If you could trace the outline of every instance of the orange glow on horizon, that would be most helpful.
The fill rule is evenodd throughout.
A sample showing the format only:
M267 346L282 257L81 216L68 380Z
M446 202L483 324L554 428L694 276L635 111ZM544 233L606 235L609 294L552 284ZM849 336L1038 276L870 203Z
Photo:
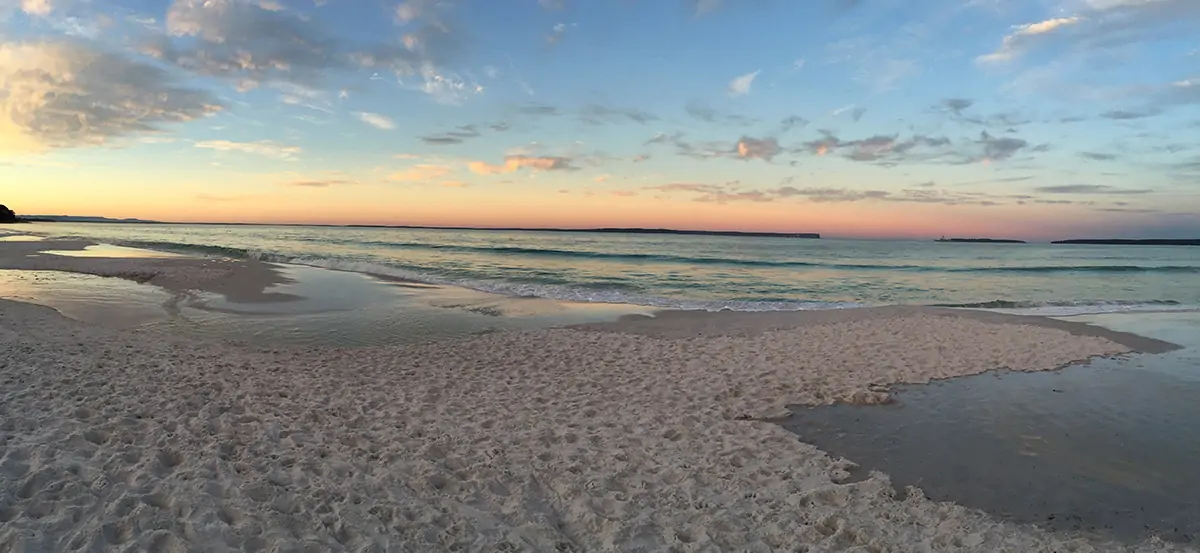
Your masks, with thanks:
M190 205L99 206L83 211L76 209L40 210L36 213L103 216L113 218L135 218L174 222L214 222L276 224L353 224L449 227L595 228L600 227L623 227L774 232L816 232L828 237L865 238L926 238L942 236L1019 238L1054 238L1061 226L1084 228L1095 226L1085 219L1063 218L1060 210L1052 218L1048 209L1044 220L1057 220L1058 227L1050 228L1029 224L1031 213L1020 213L1000 207L920 205L900 209L884 203L769 203L755 202L722 204L687 201L654 201L635 197L597 196L587 198L588 209L581 209L578 198L545 197L496 203L435 202L405 205L382 202L369 206L331 201L314 211L310 203L194 202ZM458 192L462 190L438 187L441 191Z

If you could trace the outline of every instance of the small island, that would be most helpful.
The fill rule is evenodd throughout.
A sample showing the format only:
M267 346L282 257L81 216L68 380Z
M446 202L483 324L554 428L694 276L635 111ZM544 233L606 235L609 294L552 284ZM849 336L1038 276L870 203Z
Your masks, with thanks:
M1026 241L1013 239L976 238L947 238L943 237L935 241L940 242L973 243L1000 243L1023 244L1027 243Z
M1073 244L1084 245L1131 245L1154 246L1200 246L1200 239L1072 239L1068 240L1053 241L1052 244L1058 244L1069 245Z

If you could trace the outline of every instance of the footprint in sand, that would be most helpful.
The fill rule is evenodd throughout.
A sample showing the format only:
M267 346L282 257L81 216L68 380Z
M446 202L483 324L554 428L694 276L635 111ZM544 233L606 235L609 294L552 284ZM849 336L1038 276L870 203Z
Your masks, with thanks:
M228 525L232 526L236 526L243 520L243 516L237 511L227 506L222 506L218 511L218 518Z
M170 508L172 503L169 495L161 492L155 492L142 496L142 502L153 507L166 510Z
M181 539L166 531L158 531L150 538L147 550L151 553L183 553L188 550Z
M106 543L113 545L119 545L128 541L132 537L133 531L132 526L124 522L117 522L103 525L101 529L101 533Z
M83 436L87 441L97 445L102 445L109 440L110 436L107 432L97 429L91 429L84 431Z
M18 454L16 449L0 461L0 475L9 480L16 480L24 477L29 470L30 466L23 454Z
M265 502L270 500L272 496L271 490L267 487L263 485L253 485L243 489L246 496L257 502Z
M55 480L55 474L49 469L45 469L37 472L23 480L15 495L20 499L30 499L35 495L48 483Z
M184 458L182 454L177 451L168 449L164 449L159 451L156 456L160 466L164 470L162 471L168 473L183 462Z

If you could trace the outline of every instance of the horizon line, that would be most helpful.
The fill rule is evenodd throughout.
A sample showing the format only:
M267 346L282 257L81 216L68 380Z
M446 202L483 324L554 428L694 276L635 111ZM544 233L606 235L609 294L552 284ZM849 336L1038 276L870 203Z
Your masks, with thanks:
M665 234L703 236L749 237L771 237L809 239L830 239L818 232L799 232L681 229L654 227L507 227L376 224L292 223L226 222L205 221L197 222L163 221L132 218L111 218L100 216L47 215L20 215L30 222L58 223L113 224L232 226L265 226L343 228L366 228L430 230L492 231L499 232L538 232L632 234ZM1057 242L1096 241L1123 242L1198 242L1200 238L1078 238L1035 240L1020 240L991 237L953 237L949 239L944 235L939 239L933 236L926 238L895 237L853 238L833 236L832 239L841 240L924 241L928 240L961 243L1003 243L1008 240L1015 243L1052 244ZM75 220L55 220L55 218L69 218Z

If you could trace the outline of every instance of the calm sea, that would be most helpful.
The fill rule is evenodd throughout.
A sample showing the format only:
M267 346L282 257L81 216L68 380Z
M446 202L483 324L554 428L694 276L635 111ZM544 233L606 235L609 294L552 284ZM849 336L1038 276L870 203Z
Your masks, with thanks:
M21 229L50 236L85 237L112 244L213 256L242 257L376 274L516 296L533 296L572 301L624 303L683 309L786 310L833 308L893 304L972 306L1060 315L1108 311L1193 309L1200 306L1200 248L1026 244L984 244L924 242L577 233L261 226L90 224L32 224Z

